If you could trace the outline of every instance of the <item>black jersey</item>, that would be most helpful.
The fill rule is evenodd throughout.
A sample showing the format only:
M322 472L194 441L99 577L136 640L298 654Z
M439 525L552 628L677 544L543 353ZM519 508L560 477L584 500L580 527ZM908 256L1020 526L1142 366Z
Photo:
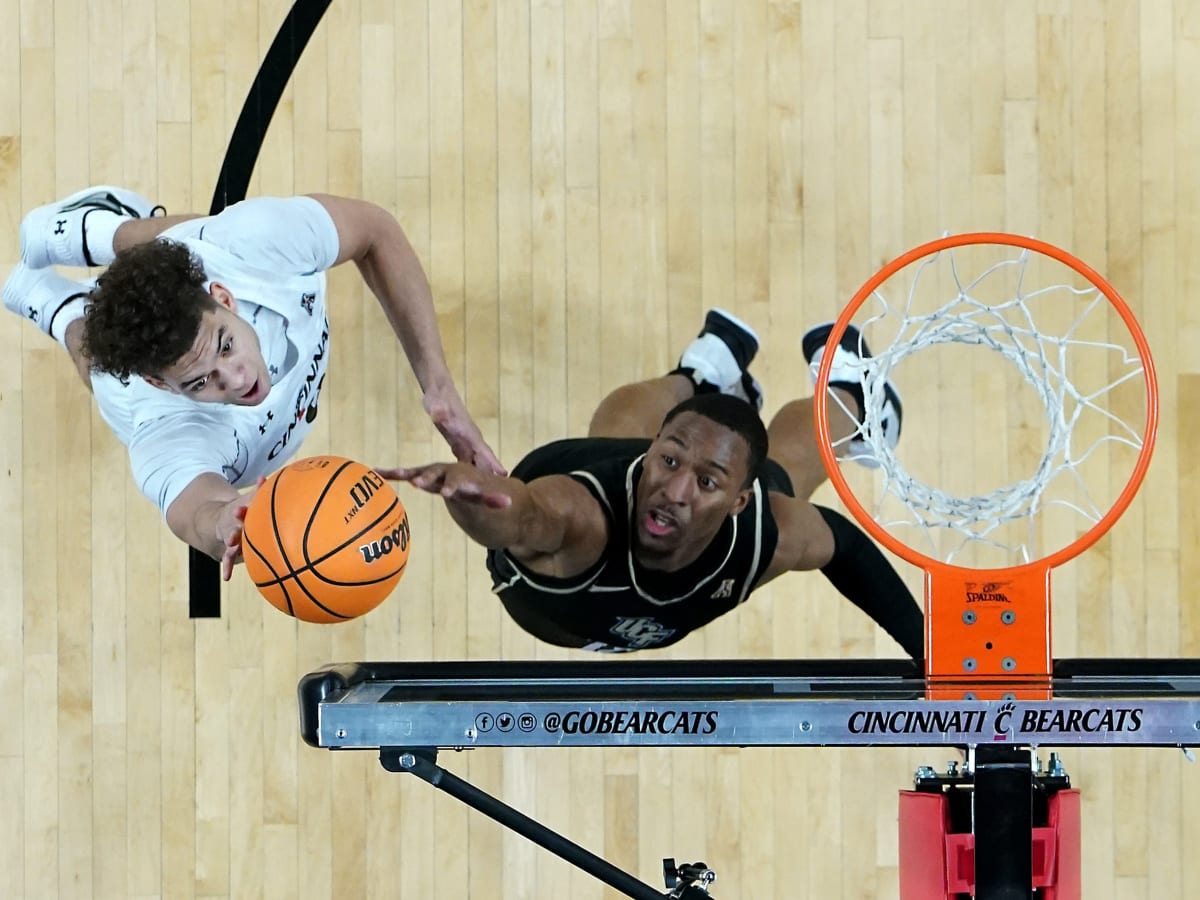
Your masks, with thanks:
M745 601L773 558L779 534L767 500L768 489L792 494L791 483L781 466L768 460L762 475L754 482L750 501L738 515L728 517L714 539L695 561L677 572L654 571L639 564L633 554L634 502L649 439L582 438L553 442L530 453L513 471L513 476L524 481L551 474L566 474L585 486L600 503L608 522L609 540L604 554L593 566L576 576L563 579L530 572L502 550L490 550L487 557L495 591L514 620L527 632L551 644L595 650L623 651L668 646Z

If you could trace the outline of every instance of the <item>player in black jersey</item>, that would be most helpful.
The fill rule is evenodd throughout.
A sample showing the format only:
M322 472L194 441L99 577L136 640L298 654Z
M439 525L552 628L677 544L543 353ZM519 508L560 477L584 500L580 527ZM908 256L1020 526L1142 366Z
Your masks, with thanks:
M728 313L714 309L674 371L662 377L619 387L600 403L586 438L558 441L535 449L504 478L455 462L404 469L379 469L380 473L442 496L452 516L471 538L487 547L494 589L515 621L534 636L557 645L595 650L634 650L668 645L742 603L753 589L788 571L817 569L916 658L923 656L923 616L911 593L875 545L847 518L807 499L826 476L816 446L811 397L786 403L765 427L760 417L761 389L747 370L759 346L753 330ZM866 348L852 327L836 350L831 387L842 403L828 405L835 440L855 430L840 404L861 414L862 392L853 362ZM899 438L900 400L889 384L882 425L889 441ZM807 333L802 344L810 364L821 359L829 325Z

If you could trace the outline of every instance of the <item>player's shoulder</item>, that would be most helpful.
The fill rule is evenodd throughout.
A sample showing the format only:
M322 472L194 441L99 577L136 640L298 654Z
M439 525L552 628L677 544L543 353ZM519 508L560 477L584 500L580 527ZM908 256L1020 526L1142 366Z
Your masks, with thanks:
M303 219L315 218L323 221L331 218L324 206L316 198L306 195L294 195L290 196L262 196L244 199L227 207L211 218L214 223L233 223L240 228L247 228L255 222L273 224L289 221L296 217Z
M93 393L100 413L122 442L128 445L150 433L157 435L172 432L202 432L220 425L232 416L236 408L220 404L199 404L153 386L137 376L121 379L105 373L95 373L92 378Z
M287 197L262 196L240 201L211 216L186 221L165 231L161 236L166 239L187 240L203 260L206 247L214 247L256 267L299 274L313 274L332 267L338 256L340 245L336 225L326 208L316 198L302 195Z
M774 491L765 492L764 513L773 523L777 541L774 554L763 578L759 583L764 583L782 572L815 568L814 561L822 555L821 548L827 538L827 530L815 506L809 501Z
M100 410L105 417L118 416L130 426L135 423L140 410L169 411L178 400L174 395L153 387L138 376L123 378L107 373L94 372L91 381L93 394Z
M521 478L554 473L570 474L576 471L624 473L633 462L644 453L650 442L645 439L634 439L595 437L561 439L544 444L529 453L513 470L514 476Z

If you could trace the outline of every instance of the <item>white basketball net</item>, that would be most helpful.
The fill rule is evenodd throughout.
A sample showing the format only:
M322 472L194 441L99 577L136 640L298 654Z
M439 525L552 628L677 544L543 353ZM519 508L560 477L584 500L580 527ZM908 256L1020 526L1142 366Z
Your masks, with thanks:
M885 281L861 307L872 312L859 326L875 355L859 363L865 400L864 421L852 435L835 443L844 460L857 460L879 470L880 479L873 516L889 532L912 528L905 542L945 562L958 562L964 548L1000 550L999 564L1016 565L1042 556L1035 521L1040 513L1058 507L1076 518L1070 540L1097 522L1112 504L1110 471L1121 467L1110 450L1121 447L1120 456L1132 459L1142 448L1141 419L1133 426L1122 415L1145 416L1145 403L1127 403L1130 389L1142 389L1143 366L1130 339L1127 346L1112 340L1111 333L1129 335L1104 294L1088 281L1085 288L1065 283L1029 289L1031 257L1036 268L1055 267L1057 278L1082 279L1070 268L1039 253L1016 247L988 245L988 253L1008 255L968 274L954 256L969 248L946 249L909 265L907 291L901 283L899 303L884 294L904 278ZM897 365L923 351L947 343L985 348L1001 356L1035 393L1046 420L1035 428L1047 438L1039 461L1021 478L987 492L954 495L914 476L897 455L921 423L912 420L908 401L931 386L914 383ZM890 378L905 400L904 438L894 450L883 437L884 383ZM1096 455L1102 455L1103 484L1090 486L1081 471ZM1074 359L1088 357L1087 374L1076 384ZM896 335L889 346L876 346L879 332ZM955 453L942 433L936 453ZM997 282L1006 288L1002 297L996 295ZM964 564L980 564L976 554Z

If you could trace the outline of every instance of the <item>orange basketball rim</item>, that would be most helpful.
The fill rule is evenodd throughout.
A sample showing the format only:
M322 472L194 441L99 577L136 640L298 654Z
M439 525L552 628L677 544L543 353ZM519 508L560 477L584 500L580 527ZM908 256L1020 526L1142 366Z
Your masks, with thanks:
M1047 686L1052 673L1050 571L1088 549L1106 533L1129 506L1142 481L1152 454L1157 424L1157 386L1150 348L1130 307L1104 277L1070 253L1043 241L1006 233L980 232L947 236L916 247L886 265L860 288L836 320L816 374L815 415L819 449L831 482L849 510L876 541L925 572L926 670L931 696L960 696L969 688L972 696L1000 696L1011 690L1013 696L1037 696L1036 684ZM1051 259L1073 271L1107 299L1128 330L1144 375L1145 413L1140 448L1126 484L1107 511L1079 537L1059 549L1022 564L992 568L972 568L937 559L918 550L883 527L854 494L840 468L831 433L828 406L828 386L835 352L853 318L887 281L914 263L924 266L948 251L952 268L955 248L971 248L975 253L984 244L1022 259L1034 253ZM980 599L1002 600L996 603L979 603Z

